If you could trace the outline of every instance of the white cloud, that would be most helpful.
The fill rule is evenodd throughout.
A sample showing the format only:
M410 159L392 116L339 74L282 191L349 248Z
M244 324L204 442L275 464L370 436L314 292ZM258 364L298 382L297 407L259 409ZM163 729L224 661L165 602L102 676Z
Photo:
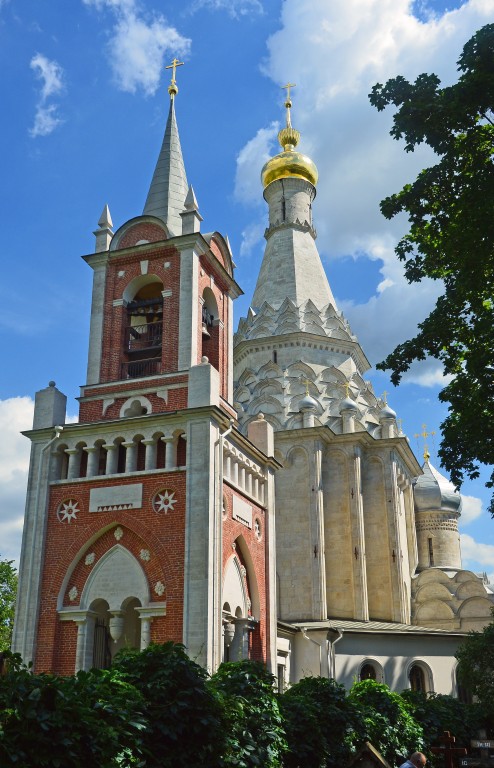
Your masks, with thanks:
M34 72L37 79L41 81L41 89L37 105L33 127L30 131L30 135L33 137L50 135L49 134L64 121L57 115L58 105L47 102L64 91L64 73L62 67L55 61L49 59L42 54L38 53L31 59L30 66Z
M141 9L136 0L83 0L85 5L94 7L99 11L107 9L113 13L115 20L107 47L108 55L115 83L121 90L134 93L141 88L147 96L155 93L160 83L165 55L184 57L189 53L191 41L183 36L173 27L168 25L162 14L150 14Z
M196 0L192 4L190 9L192 13L204 8L213 11L226 11L230 17L236 19L252 15L262 15L264 11L262 4L259 0Z
M256 246L262 241L265 228L265 221L260 221L258 222L254 222L247 226L242 232L242 236L240 248L240 256L244 258L250 256Z
M20 434L21 430L31 429L34 405L33 399L26 397L16 397L0 401L0 431L2 435L0 446L0 558L17 560L20 549L30 451L30 441Z
M279 127L279 122L272 122L268 128L260 128L256 134L238 153L237 160L234 195L238 201L250 204L262 204L262 198L260 194L260 175L263 165L274 153L274 146Z
M375 294L364 304L356 304L341 296L339 303L371 361L381 360L400 342L415 335L417 324L428 315L441 291L441 285L430 280L409 286L403 276L403 266L394 255L394 246L408 225L404 216L388 222L380 213L379 201L415 178L420 169L434 161L434 154L426 147L420 147L413 153L404 153L403 142L394 141L389 135L392 119L392 109L379 113L369 104L368 95L373 85L400 74L412 80L425 71L436 72L445 84L457 80L456 62L464 44L477 29L492 20L492 0L468 0L457 10L420 20L413 16L413 0L294 0L283 2L280 28L268 41L268 56L262 68L267 76L280 85L288 78L298 86L293 90L292 122L302 135L300 149L311 156L319 168L319 181L314 211L320 253L325 261L358 254L381 260L380 278L374 287ZM240 152L235 185L237 197L245 202L259 198L258 164L249 162L249 151L258 145L264 152L270 148L273 131L272 127L260 129ZM440 367L431 360L410 374L409 380L429 385L441 381Z
M479 498L467 495L462 493L462 507L460 521L460 525L467 525L479 517L482 513L482 500Z
M494 545L480 543L467 534L461 534L461 549L463 566L475 570L479 564L482 569L490 573L494 572Z

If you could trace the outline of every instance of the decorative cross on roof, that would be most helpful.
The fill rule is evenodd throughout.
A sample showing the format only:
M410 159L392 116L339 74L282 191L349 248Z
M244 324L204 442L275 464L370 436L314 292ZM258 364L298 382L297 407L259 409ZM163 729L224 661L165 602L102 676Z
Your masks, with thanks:
M428 450L427 442L426 441L427 437L431 436L433 437L436 433L435 431L427 432L426 429L426 424L422 424L422 432L414 435L415 438L424 437L424 449L423 456L426 461L430 458L430 454Z

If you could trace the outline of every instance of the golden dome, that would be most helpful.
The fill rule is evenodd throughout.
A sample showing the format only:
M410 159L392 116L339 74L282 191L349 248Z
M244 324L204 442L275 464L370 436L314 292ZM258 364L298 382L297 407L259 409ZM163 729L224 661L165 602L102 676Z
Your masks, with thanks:
M280 153L266 162L261 172L261 179L264 188L277 179L294 177L304 179L316 187L318 176L318 171L313 161L307 156L294 150L300 140L300 133L292 127L291 122L290 109L292 105L288 91L288 95L285 105L287 110L286 119L286 127L280 130L278 134L278 140L284 151ZM289 88L294 86L284 86Z

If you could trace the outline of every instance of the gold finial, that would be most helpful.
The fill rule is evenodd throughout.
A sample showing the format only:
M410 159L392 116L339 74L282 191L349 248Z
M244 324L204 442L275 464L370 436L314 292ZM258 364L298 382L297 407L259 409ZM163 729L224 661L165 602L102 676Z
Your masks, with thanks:
M300 133L293 128L291 122L291 114L290 110L292 106L290 91L291 88L296 87L296 84L288 83L281 87L287 90L286 101L285 99L286 115L286 127L278 132L278 140L282 148L286 151L293 150L298 144L300 137Z
M384 406L387 406L387 397L388 393L385 389L382 394L382 400L384 404Z
M350 394L350 382L346 381L344 385L345 390L345 394L346 398L349 398Z
M301 378L302 383L305 385L305 392L306 396L309 396L309 389L310 381L307 377L305 378Z
M168 92L172 100L178 92L178 87L176 84L176 66L181 66L185 63L180 61L176 58L174 58L170 65L165 66L165 69L172 69L172 75L171 82L168 88Z
M436 434L435 431L427 432L426 429L426 424L422 424L422 432L414 435L415 438L424 437L424 445L423 458L427 461L430 457L430 455L426 441L427 437L432 436L432 437Z

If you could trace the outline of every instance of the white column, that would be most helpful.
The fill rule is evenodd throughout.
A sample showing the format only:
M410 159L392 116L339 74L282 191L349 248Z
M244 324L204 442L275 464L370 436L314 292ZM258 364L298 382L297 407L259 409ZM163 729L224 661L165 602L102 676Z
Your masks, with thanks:
M107 453L106 460L106 464L105 475L117 474L118 452L118 446L114 444L107 444L103 446Z
M157 444L156 440L152 439L146 439L141 442L146 447L145 454L145 470L151 470L156 469L157 459Z
M87 464L86 477L92 477L98 475L99 463L99 454L100 450L99 446L94 446L92 447L84 447L83 449L88 455L88 460Z
M75 621L77 628L77 641L76 650L75 669L75 673L84 669L85 647L86 631L87 623L86 618Z
M233 475L232 479L235 485L239 485L239 476L238 478L239 472L239 466L238 461L234 456L232 460L233 462Z
M173 469L176 467L177 447L178 438L166 436L160 439L165 443L165 470Z
M122 445L126 448L125 467L125 472L128 473L135 472L137 464L137 444L132 441L128 442L124 442Z
M76 448L73 449L66 449L65 453L66 452L69 457L68 470L67 475L67 479L74 479L80 477L80 450Z
M245 472L246 486L246 492L250 495L252 495L252 481L253 479L252 474L250 470L246 468Z
M239 463L238 482L239 487L243 489L245 488L245 465Z
M143 650L147 648L151 641L151 618L149 617L141 616L141 640L140 649Z
M225 452L224 457L224 478L229 479L231 479L231 455L229 452Z

